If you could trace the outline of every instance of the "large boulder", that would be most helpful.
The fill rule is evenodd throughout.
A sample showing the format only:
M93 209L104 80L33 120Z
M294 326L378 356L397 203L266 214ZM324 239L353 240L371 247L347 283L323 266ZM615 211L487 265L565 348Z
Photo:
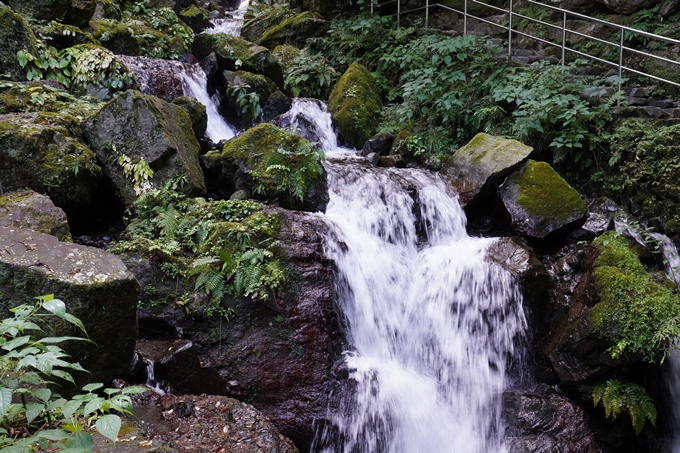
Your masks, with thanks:
M17 58L17 51L24 50L35 56L37 55L37 40L32 30L23 18L18 14L6 6L0 5L0 73L9 75L10 79L18 81L26 79L26 73L21 67Z
M341 77L336 84L329 97L328 109L331 114L334 124L338 129L341 141L350 146L357 149L362 149L366 141L374 135L379 121L382 105L381 98L375 80L370 72L365 67L358 63L353 63Z
M172 102L176 98L184 95L183 80L183 74L190 74L190 66L184 63L177 61L157 58L138 56L120 55L116 57L127 69L130 73L134 74L139 86L139 90L146 94L160 98L168 102Z
M292 156L309 142L297 135L284 131L269 123L263 123L250 129L241 135L226 142L221 152L217 150L208 152L204 157L204 161L209 171L220 172L215 190L227 194L242 190L262 198L277 198L285 208L324 212L328 202L327 181L325 171L320 174L307 174L304 178L304 197L302 201L288 190L282 190L278 181L266 170L273 162L273 158L280 148L285 151L284 155ZM302 163L295 157L287 163L294 172L297 165ZM290 182L295 183L294 178Z
M192 127L197 138L200 138L204 136L207 128L207 124L208 120L206 108L198 99L188 96L181 96L176 98L171 102L174 104L182 107L188 112L191 119Z
M66 216L63 210L55 206L49 197L42 195L30 190L24 190L0 195L0 226L27 229L55 236L61 241L73 242Z
M248 41L243 38L222 33L202 34L196 36L193 47L193 53L199 60L203 60L213 52L216 56L220 71L227 70L231 71L242 70L263 75L274 81L278 87L283 87L283 74L281 66L277 58L266 48Z
M503 393L503 418L506 424L506 443L509 453L548 453L559 452L582 453L602 453L596 442L595 436L588 426L587 417L583 410L565 397L552 391L537 393L515 391Z
M98 114L83 123L83 133L115 187L121 200L128 205L136 199L139 182L125 175L123 166L118 161L119 156L127 156L133 164L137 164L143 159L153 171L152 183L158 187L168 180L177 177L185 177L187 183L182 186L185 193L192 195L200 195L205 193L205 184L201 167L198 159L199 145L191 126L191 119L187 111L183 108L137 91L128 90L107 103Z
M258 43L263 46L273 50L277 45L290 44L299 48L303 48L308 38L322 37L326 34L329 28L330 24L317 13L307 11L285 20L266 31Z
M499 190L500 197L504 207L509 216L512 229L518 234L538 238L542 238L561 228L584 219L588 213L587 205L578 192L574 189L547 163L529 160L522 168L508 177Z
M102 176L101 168L96 164L95 156L90 148L83 143L80 125L76 119L68 115L42 112L43 113L16 113L0 115L0 182L3 190L7 191L30 188L39 193L47 193L56 205L63 207L83 206L89 202Z
M57 20L57 21L62 19L71 6L72 0L7 0L6 3L13 9L21 13L34 19L48 21Z
M456 151L453 156L445 161L441 173L459 195L459 202L464 207L469 204L473 207L481 204L495 194L498 187L508 175L518 168L532 153L534 149L517 141L480 133L475 136L470 142Z
M0 310L5 314L9 308L22 304L33 304L37 296L52 294L66 302L68 312L78 317L83 323L92 342L73 342L64 347L72 358L89 371L88 378L95 382L109 382L126 371L131 361L137 335L136 316L138 283L119 258L100 249L62 242L52 236L24 229L0 227ZM53 327L56 334L83 336L80 332L57 323Z
M80 28L84 28L88 26L90 20L94 14L96 6L96 0L71 0L71 3L63 18L63 22Z
M273 7L262 2L255 1L251 1L245 16L245 20L241 32L241 36L250 41L255 42L259 41L267 31L287 19L295 16L296 12L290 9Z
M244 71L223 71L223 77L227 90L226 100L231 112L236 112L236 120L242 125L243 129L247 129L257 118L256 109L262 110L270 96L276 89L276 83L265 76ZM244 96L249 96L253 103L243 104L238 102Z

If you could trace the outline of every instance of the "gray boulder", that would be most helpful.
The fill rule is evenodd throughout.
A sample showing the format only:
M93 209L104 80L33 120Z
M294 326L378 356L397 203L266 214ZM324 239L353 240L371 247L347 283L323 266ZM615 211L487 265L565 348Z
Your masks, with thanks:
M52 236L24 229L0 227L0 311L6 314L8 309L21 304L33 304L37 296L52 294L66 303L67 311L80 318L93 342L72 342L64 347L71 357L91 373L84 378L96 382L109 382L126 371L133 354L137 335L136 318L136 308L138 297L138 283L119 258L100 249L62 242ZM55 322L53 329L55 334L83 336L81 332Z
M487 200L509 174L520 166L529 156L534 149L517 141L480 133L475 136L468 144L456 151L454 155L444 163L441 173L449 182L459 195L459 200L462 206L472 203L477 204Z
M77 120L69 115L42 112L40 113L16 113L0 115L0 183L3 191L11 191L29 188L40 193L47 193L56 205L62 207L70 207L83 206L89 202L102 176L102 170L96 163L95 155L90 148L83 143L80 126Z
M63 19L66 13L71 6L72 0L6 0L8 6L17 11L34 19L48 21Z
M24 190L0 196L0 226L26 229L55 236L61 241L73 242L66 216L63 210L55 206L48 197L29 190Z
M27 50L30 54L37 55L37 51L36 47L37 41L33 32L24 19L18 14L7 7L0 5L0 73L8 74L11 80L19 81L26 80L26 75L24 70L19 64L17 57L17 52L23 49Z
M195 98L188 96L181 96L173 100L173 104L180 106L186 109L191 119L192 127L197 138L204 137L208 120L206 107Z
M588 209L580 194L574 189L547 163L529 160L522 168L508 177L499 190L500 198L504 207L508 214L511 228L518 234L531 237L542 238L561 228L585 218L588 213Z
M168 180L180 176L187 177L182 190L189 195L202 195L206 192L204 179L198 158L199 145L192 128L192 121L187 111L183 108L133 90L128 90L107 103L98 114L83 123L83 133L102 165L105 173L111 179L120 198L126 205L130 205L136 198L135 185L139 183L124 175L123 167L118 161L119 156L127 156L134 165L143 159L153 171L152 183L158 187Z

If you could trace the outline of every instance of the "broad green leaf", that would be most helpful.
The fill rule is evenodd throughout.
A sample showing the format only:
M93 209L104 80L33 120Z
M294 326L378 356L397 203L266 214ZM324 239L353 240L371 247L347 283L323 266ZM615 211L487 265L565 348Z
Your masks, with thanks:
M64 319L66 312L66 306L64 302L58 299L52 298L52 299L43 301L43 308L61 318Z
M47 337L40 339L40 343L47 344L55 344L70 340L81 341L92 341L85 338L72 336L63 336L61 337Z
M49 430L45 430L39 431L36 436L42 438L55 441L64 440L68 438L69 436L67 432L61 429L51 429Z
M115 442L119 431L121 426L121 422L120 417L112 414L108 414L99 418L96 423L96 428L101 434Z
M29 340L30 342L30 336L20 336L22 337L17 337L12 340L7 342L0 347L8 351L11 351L20 346L27 343Z
M51 390L46 388L40 388L33 390L31 393L34 397L45 403L48 401L52 394Z
M87 336L87 333L85 328L81 321L76 317L68 313L67 312L64 316L64 320L76 326Z
M83 410L83 415L86 416L95 413L104 405L105 401L103 398L96 398L86 404Z
M64 418L68 419L78 410L82 403L82 401L75 400L71 400L64 404L62 408L62 413L64 417Z
M62 370L53 370L52 374L55 376L65 380L72 383L75 387L76 384L73 378L70 373L67 372Z
M12 397L12 390L4 387L0 387L0 416L4 416L6 413L11 403Z
M75 449L82 449L91 452L93 445L93 441L92 436L88 433L84 431L75 431L69 438L65 444L68 448Z
M83 389L82 390L87 392L91 392L95 390L99 389L103 387L103 383L90 383L81 388Z
M58 398L58 399L51 401L47 407L47 411L51 411L61 407L68 402L67 401L67 400L63 398Z
M41 403L30 402L26 406L26 419L29 424L45 409L45 405Z
M126 395L135 394L145 393L146 392L150 389L144 386L129 386L122 389L122 394Z

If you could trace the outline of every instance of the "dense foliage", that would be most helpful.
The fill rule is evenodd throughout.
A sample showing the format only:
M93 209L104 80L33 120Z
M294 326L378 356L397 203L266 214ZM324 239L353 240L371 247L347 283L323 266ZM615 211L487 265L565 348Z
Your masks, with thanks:
M631 423L637 435L639 435L647 421L656 426L657 413L656 408L652 399L644 388L638 384L626 383L616 380L609 380L604 383L595 386L592 393L593 403L596 406L601 402L605 410L605 417L614 420L623 412L628 414L631 420Z

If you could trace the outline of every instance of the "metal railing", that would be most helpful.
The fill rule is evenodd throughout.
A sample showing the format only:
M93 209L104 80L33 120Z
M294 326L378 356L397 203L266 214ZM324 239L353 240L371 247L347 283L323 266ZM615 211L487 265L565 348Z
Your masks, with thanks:
M401 11L401 0L390 0L386 2L371 3L371 14L377 8L396 3L397 7L397 27L401 22L401 16L425 10L424 26L429 27L430 8L441 8L459 14L463 16L463 34L468 35L468 20L472 19L508 31L508 61L512 60L513 44L513 35L522 36L561 49L561 63L563 67L566 63L566 52L571 53L617 68L619 79L618 86L620 91L622 87L622 77L624 71L674 86L680 87L680 83L638 70L624 65L624 54L628 52L632 54L654 59L672 65L680 69L680 62L629 47L625 46L625 34L630 33L639 37L663 42L680 46L680 40L673 39L563 9L532 0L522 0L527 3L562 15L562 21L560 25L533 18L513 11L513 0L509 0L509 8L503 8L487 4L479 0L464 0L464 7L463 11L438 3L430 3L430 0L425 0L425 6L410 9L405 11ZM568 35L576 36L590 42L594 42L614 47L618 50L618 61L614 62L568 46ZM591 36L569 28L568 23L569 17L598 24L618 30L618 43ZM513 28L517 18L533 23L548 27L561 32L561 44ZM505 15L509 18L507 25L468 13L468 4L476 4Z

